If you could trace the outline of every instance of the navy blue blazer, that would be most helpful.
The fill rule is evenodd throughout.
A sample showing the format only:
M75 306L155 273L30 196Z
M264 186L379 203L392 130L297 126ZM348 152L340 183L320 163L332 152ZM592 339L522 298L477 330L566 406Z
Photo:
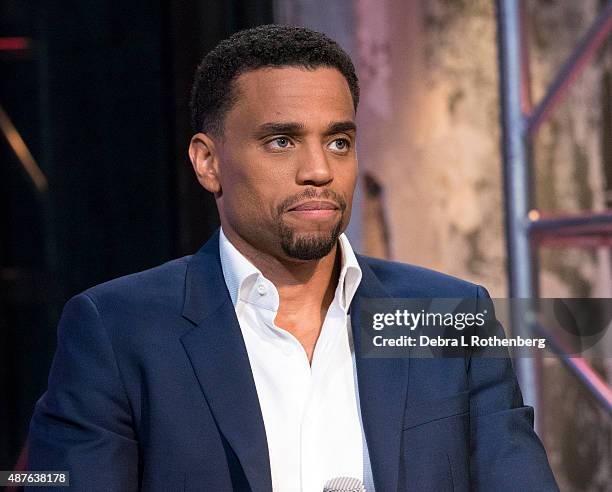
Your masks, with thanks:
M65 306L58 330L58 346L49 377L48 390L36 404L29 435L29 470L69 470L72 490L87 491L271 491L271 475L264 425L247 353L221 268L217 234L194 255L181 258L155 268L98 285L71 299ZM356 367L364 427L376 491L557 490L543 447L533 431L533 409L524 406L510 360L485 358L377 359L357 357ZM359 303L362 298L407 297L477 298L489 295L482 287L422 268L357 255L364 276L350 308L356 346L359 355Z

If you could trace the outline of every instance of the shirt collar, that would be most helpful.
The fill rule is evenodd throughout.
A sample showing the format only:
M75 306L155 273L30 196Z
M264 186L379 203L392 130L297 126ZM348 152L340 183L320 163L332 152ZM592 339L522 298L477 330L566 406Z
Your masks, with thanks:
M267 284L273 294L268 302L263 307L274 310L278 310L278 292L271 282L243 255L236 248L227 238L221 227L219 242L220 257L224 278L234 307L240 299L247 301L259 298L253 291L261 284ZM339 238L339 245L341 253L341 270L334 300L338 300L341 307L346 313L362 278L362 272L350 243L345 234L341 234Z
M354 252L345 234L341 234L339 238L339 245L341 253L341 270L336 294L343 310L347 311L358 287L361 281L362 276L362 272Z

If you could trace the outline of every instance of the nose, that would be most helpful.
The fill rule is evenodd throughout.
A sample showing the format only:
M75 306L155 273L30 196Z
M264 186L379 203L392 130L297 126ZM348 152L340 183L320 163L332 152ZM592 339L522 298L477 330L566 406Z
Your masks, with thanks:
M314 143L304 147L304 151L300 157L296 178L297 184L304 185L308 185L321 186L330 183L333 179L333 173L325 150L320 143Z

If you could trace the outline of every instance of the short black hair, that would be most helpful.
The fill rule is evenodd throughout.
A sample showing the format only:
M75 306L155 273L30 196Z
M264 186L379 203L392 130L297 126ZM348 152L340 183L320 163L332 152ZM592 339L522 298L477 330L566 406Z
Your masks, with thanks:
M347 53L334 41L322 33L301 27L270 24L236 32L229 38L221 42L205 56L197 68L192 88L190 106L193 131L221 135L223 131L223 123L225 115L237 100L234 82L239 75L258 68L269 67L295 66L313 69L324 66L338 69L346 79L351 93L355 110L357 109L359 97L359 86L353 63Z

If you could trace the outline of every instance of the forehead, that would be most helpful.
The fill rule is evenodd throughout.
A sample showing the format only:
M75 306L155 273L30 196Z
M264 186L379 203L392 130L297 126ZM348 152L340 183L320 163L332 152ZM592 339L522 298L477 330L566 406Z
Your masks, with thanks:
M309 69L298 67L262 68L241 74L235 81L237 92L237 102L229 113L236 117L257 120L288 119L299 121L310 119L338 120L351 120L355 117L352 97L348 84L341 72L334 68L324 67Z

